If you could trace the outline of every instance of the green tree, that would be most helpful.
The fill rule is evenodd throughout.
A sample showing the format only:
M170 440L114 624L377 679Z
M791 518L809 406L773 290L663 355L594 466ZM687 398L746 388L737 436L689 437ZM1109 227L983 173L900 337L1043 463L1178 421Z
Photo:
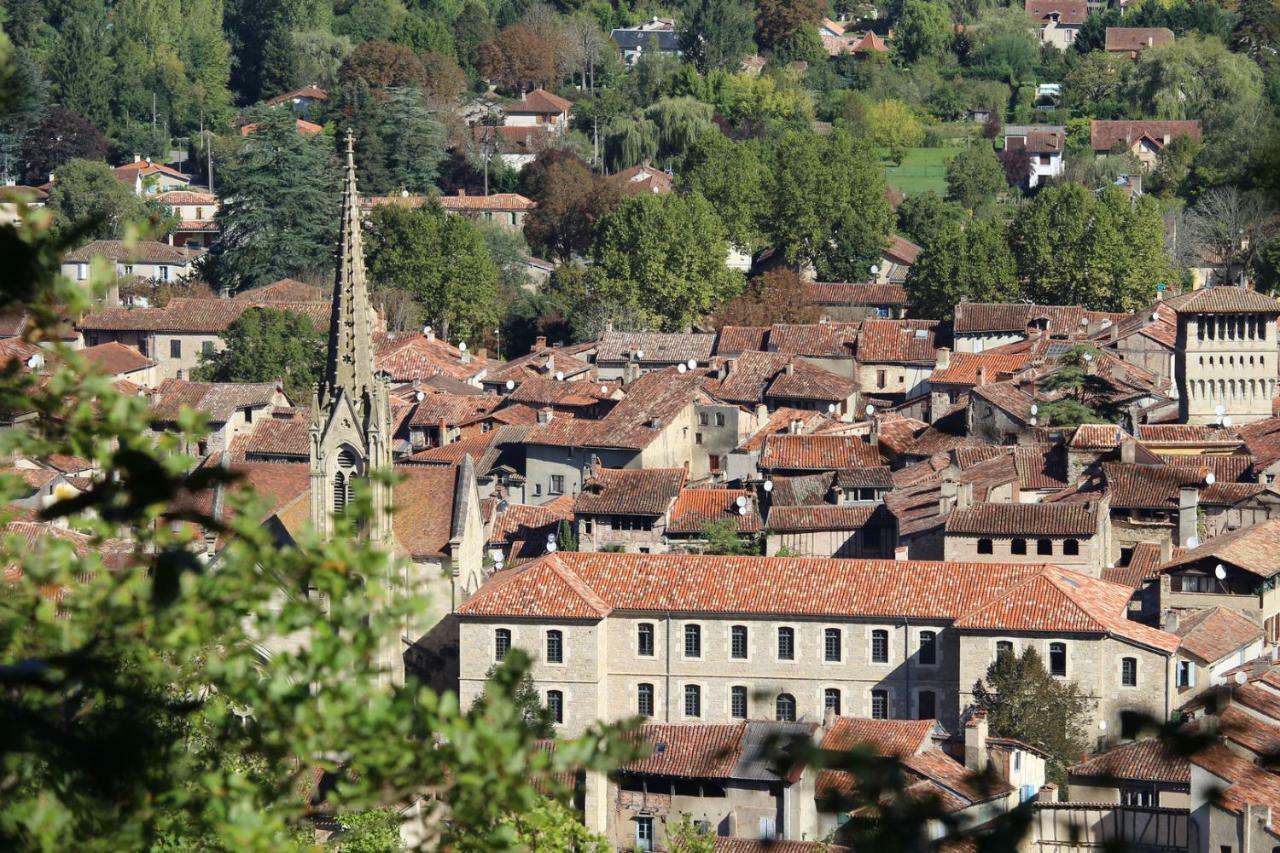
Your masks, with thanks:
M498 273L479 228L464 217L448 215L435 203L418 209L387 205L377 208L370 219L365 246L370 280L382 286L399 288L411 293L423 309L429 321L448 339L474 341L488 334L497 321L496 292Z
M111 27L102 0L77 0L60 26L54 48L48 60L48 73L54 95L60 106L80 114L99 127L106 128L111 116L111 100L114 89L114 63L106 47L111 41Z
M541 697L533 678L527 667L528 651L521 649L514 649L509 651L502 662L491 665L486 672L485 681L497 690L486 690L473 699L471 707L472 712L485 710L494 699L494 694L508 697L515 713L517 728L536 738L542 739L555 737L554 721L549 710L542 703Z
M769 179L761 145L752 139L736 143L715 129L702 133L686 151L683 168L677 177L683 191L699 193L713 205L725 226L730 243L740 250L753 255L765 247L764 223L769 205L765 187Z
M651 159L657 155L659 149L658 128L651 119L635 114L616 117L610 122L605 136L604 155L607 166L614 171L621 171Z
M945 168L945 178L947 186L947 200L955 202L969 210L974 210L993 201L998 193L1006 189L1005 173L991 146L985 143L970 145L948 161Z
M816 26L826 11L826 4L820 0L762 0L757 4L756 19L756 37L761 47L770 50L776 50L790 42L803 30Z
M377 107L380 134L386 159L386 172L390 191L404 190L414 193L425 193L435 188L439 166L446 159L444 127L424 105L422 92L416 89L390 89L389 99Z
M740 0L686 0L678 15L678 29L683 58L694 65L700 73L706 74L714 70L737 71L744 56L754 53L754 21L751 7Z
M1134 310L1150 302L1158 283L1172 280L1172 269L1163 249L1163 225L1157 200L1145 196L1133 204L1117 189L1108 187L1099 196L1078 184L1066 184L1041 191L1012 224L1010 242L1027 298L1047 304L1079 304L1102 310Z
M1088 423L1115 423L1122 412L1110 399L1118 390L1112 382L1091 368L1091 363L1100 357L1100 352L1091 346L1075 345L1065 354L1052 372L1046 374L1039 386L1040 392L1047 392L1053 398L1039 407L1047 425L1072 426Z
M479 47L493 38L495 32L493 22L484 4L473 0L468 0L453 23L455 48L458 59L465 67L473 70L477 67Z
M638 307L651 316L653 323L665 330L682 330L710 310L716 304L732 295L741 285L740 275L724 266L728 250L727 233L710 204L699 195L647 194L623 199L615 210L601 219L592 248L598 289L604 299Z
M759 555L759 546L752 537L743 538L739 535L736 523L728 518L708 523L703 530L706 541L702 553L706 554L732 556L745 555Z
M921 145L925 136L923 125L913 111L902 101L895 99L888 99L874 103L867 107L863 118L870 138L876 145L889 150L890 158L900 163L908 149Z
M945 5L929 0L903 0L901 16L897 22L893 44L896 59L905 64L913 64L924 59L939 58L946 52L951 39L952 28L949 14Z
M968 220L965 210L957 204L945 200L932 190L908 196L897 208L897 231L927 250L943 232L954 226L963 226Z
M530 853L562 853L566 851L608 850L608 839L587 829L578 812L556 799L544 799L525 811L509 815L503 822L503 826L513 829L520 850Z
M17 179L22 173L22 152L27 139L45 117L48 98L48 88L29 52L25 49L15 51L12 73L0 82L8 90L7 95L0 104L0 179Z
M253 117L258 127L241 141L236 156L224 166L220 180L221 205L216 218L222 234L223 252L211 263L210 273L215 282L237 290L285 277L328 270L332 262L338 204L338 169L329 144L323 136L310 136L297 133L293 114L286 110L268 109Z
M49 209L55 214L55 223L59 229L69 231L77 223L91 223L80 236L83 241L97 239L123 239L130 226L140 227L147 226L150 212L143 200L135 194L130 186L122 183L105 163L78 159L69 162L59 168L56 181L51 189L47 202Z
M1083 734L1087 729L1087 716L1092 704L1074 681L1059 680L1050 676L1035 648L1028 646L1020 656L1011 652L1002 652L988 668L985 677L974 684L974 703L987 713L991 735L1019 740L1047 753L1049 777L1060 784L1065 783L1066 767L1088 752L1091 745Z
M323 368L327 342L308 317L292 312L263 307L249 309L230 325L223 337L226 347L223 351L204 354L192 377L200 381L235 382L259 382L282 381L290 398L301 403L309 399L320 378Z
M963 299L979 302L1016 302L1020 295L1014 259L1007 244L1003 226L999 222L975 221L965 228L954 222L947 223L935 234L908 273L906 285L912 316L946 320L952 318L955 305Z
M557 538L559 550L567 552L576 552L578 549L578 541L572 523L567 519L562 521L558 529Z
M645 118L652 122L657 133L659 161L666 166L676 168L682 165L685 153L698 137L715 129L712 119L712 106L689 96L666 98L655 103L645 110Z
M680 853L714 853L715 847L715 835L708 830L700 828L692 819L688 813L682 813L678 821L673 824L669 823L667 832L669 841L669 848Z

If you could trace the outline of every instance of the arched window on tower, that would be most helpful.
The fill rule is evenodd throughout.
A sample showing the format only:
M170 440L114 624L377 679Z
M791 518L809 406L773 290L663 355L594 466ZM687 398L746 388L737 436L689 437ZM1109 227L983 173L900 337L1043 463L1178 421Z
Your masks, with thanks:
M334 477L333 506L333 511L335 515L342 514L345 510L349 495L349 482L343 471L338 471Z
M354 479L363 474L360 457L356 451L348 445L344 445L339 448L337 456L337 470L333 479L333 506L335 514L342 514L354 498Z

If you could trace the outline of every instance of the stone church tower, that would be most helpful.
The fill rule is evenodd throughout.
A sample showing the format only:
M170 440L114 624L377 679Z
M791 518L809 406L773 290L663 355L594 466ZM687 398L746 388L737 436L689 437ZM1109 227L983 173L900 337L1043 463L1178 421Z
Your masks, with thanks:
M372 513L365 530L369 541L391 547L391 487L368 475L375 472L389 473L392 465L390 409L386 385L374 374L373 313L366 282L352 136L348 130L340 228L326 369L313 402L310 435L311 519L315 529L328 539L333 533L333 515L342 513L353 499L360 480L371 489Z

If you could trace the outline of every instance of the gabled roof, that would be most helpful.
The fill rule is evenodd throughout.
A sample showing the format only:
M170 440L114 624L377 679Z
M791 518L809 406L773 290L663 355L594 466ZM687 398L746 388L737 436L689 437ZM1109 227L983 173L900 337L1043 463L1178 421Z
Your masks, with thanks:
M670 333L605 331L602 335L597 348L596 363L636 361L643 364L677 364L691 359L704 363L710 360L717 335L706 333L694 333L690 334Z
M241 291L232 298L238 302L246 302L263 305L281 303L331 303L332 293L331 289L308 284L289 278L283 278L269 284Z
M724 326L719 332L715 349L715 354L731 356L751 351L762 351L766 349L770 328L766 326Z
M461 396L443 393L425 395L414 407L408 422L410 426L427 427L437 427L442 420L447 426L455 426L491 411L503 401L499 396L490 394L478 396L472 395Z
M588 408L596 405L602 401L615 399L620 395L618 382L597 382L589 379L569 380L558 380L543 376L534 376L523 379L515 390L506 397L513 403L520 403L536 407L549 406ZM492 381L492 377L486 377L486 382Z
M1224 533L1210 539L1196 548L1185 550L1179 555L1168 561L1159 569L1162 573L1208 559L1215 559L1231 565L1262 578L1269 578L1280 572L1280 519L1271 519L1241 529Z
M1120 52L1141 51L1149 47L1166 45L1174 42L1175 36L1172 30L1162 27L1107 27L1105 33L1105 50L1109 52Z
M1160 563L1160 544L1151 542L1139 542L1134 544L1132 552L1127 565L1107 568L1103 569L1103 580L1125 586L1135 590L1143 586L1145 581L1157 576Z
M667 724L654 723L640 726L633 735L638 741L649 745L652 751L647 757L627 762L617 772L628 775L648 775L681 778L729 779L741 754L747 722L724 725L699 723Z
M687 472L686 468L614 469L597 467L586 482L574 505L574 514L581 515L620 514L657 516L666 512L683 487Z
M1205 770L1227 783L1227 787L1218 794L1217 804L1233 814L1243 814L1249 805L1266 805L1271 813L1270 826L1275 829L1280 811L1280 777L1259 767L1251 761L1236 754L1223 745L1219 744L1197 752L1190 760L1192 764Z
M392 381L402 382L417 381L441 374L460 380L472 379L486 372L491 363L488 359L465 354L459 347L437 338L432 338L419 334L411 334L400 337L391 337L377 346L375 358L375 371L389 374Z
M994 382L1008 378L1023 368L1031 358L1029 353L1006 353L995 351L978 353L957 352L950 355L947 367L936 366L929 378L930 384L941 384L971 386L978 384L978 371L983 370L987 381Z
M1182 638L1178 652L1192 655L1206 664L1212 665L1240 649L1263 638L1263 627L1238 612L1220 606L1193 612L1181 619L1173 632Z
M742 489L721 489L683 488L671 508L670 517L666 530L668 534L702 534L707 526L714 522L729 521L739 533L757 533L761 527L760 517L756 510L752 492ZM747 501L745 514L740 512L737 502L740 497Z
M812 357L851 357L858 324L833 322L810 324L775 324L770 327L768 335L768 348L772 351Z
M1082 0L1025 0L1025 9L1028 15L1041 24L1055 19L1060 25L1082 25L1088 17L1088 4Z
M167 205L216 205L218 201L217 196L212 193L188 190L172 190L154 195L154 201ZM213 210L208 212L212 216Z
M1180 785L1190 785L1190 763L1186 757L1174 754L1166 741L1159 738L1151 738L1116 747L1106 752L1092 756L1070 767L1068 771L1071 777L1100 778L1118 781L1130 781L1153 782Z
M770 533L832 531L851 532L860 530L876 519L885 524L892 522L892 515L885 510L882 504L859 504L837 505L823 503L797 506L785 506L773 505L767 517L766 528Z
M244 383L198 382L172 378L163 381L151 397L152 416L156 421L167 422L176 421L181 410L185 408L204 413L215 423L224 423L240 410L248 408L262 408L270 405L281 392L276 383Z
M1066 306L1017 303L982 303L960 302L955 307L954 330L956 334L975 334L999 332L1012 332L1025 333L1029 327L1044 325L1050 335L1082 336L1090 324L1104 320L1117 322L1131 315L1121 313L1092 311L1080 306Z
M921 246L897 234L891 234L889 246L882 250L881 256L908 266L914 264L923 250Z
M113 341L79 350L79 355L87 361L94 368L108 375L118 375L145 369L156 365L155 361L143 355L138 350L117 342Z
M1222 285L1197 289L1165 300L1167 305L1180 314L1205 314L1251 312L1264 312L1272 314L1280 314L1280 302L1273 297L1251 290L1229 285Z
M907 301L906 289L901 285L897 284L830 282L806 282L804 286L805 299L817 305L837 307L858 307L903 306Z
M306 98L324 101L330 97L327 91L313 84L304 86L281 94L266 101L268 107L298 98Z
M880 466L882 462L878 449L858 436L832 435L785 435L770 435L765 439L759 465L762 470L833 470L858 467Z
M967 508L953 510L946 522L946 533L951 534L1015 536L1061 536L1088 537L1094 535L1098 530L1097 508L1083 504L1007 503L976 503Z
M1181 136L1186 136L1196 141L1201 140L1201 129L1199 120L1090 120L1090 147L1096 152L1110 151L1119 146L1127 148L1142 139L1146 139L1159 146L1163 145L1165 137L1175 138ZM1165 300L1171 304L1174 300Z
M674 191L674 180L670 174L645 162L638 165L614 174L608 180L617 186L625 193L642 193L665 194Z
M571 101L554 94L542 88L537 88L525 94L521 101L506 106L506 112L513 113L558 114L568 111L573 105Z
M924 363L933 364L936 360L937 340L940 325L938 321L918 320L871 319L864 321L856 340L856 356L860 363Z
M139 175L145 178L153 174L161 174L185 182L189 182L189 176L165 165L146 159L139 159L112 169L113 172L118 179L127 183L133 183Z
M202 256L206 250L202 249L189 249L155 241L140 240L136 241L108 240L96 240L66 254L63 258L64 262L88 263L98 256L116 262L186 265Z
M1102 468L1107 491L1113 509L1176 509L1181 487L1185 485L1204 485L1207 469L1104 462Z

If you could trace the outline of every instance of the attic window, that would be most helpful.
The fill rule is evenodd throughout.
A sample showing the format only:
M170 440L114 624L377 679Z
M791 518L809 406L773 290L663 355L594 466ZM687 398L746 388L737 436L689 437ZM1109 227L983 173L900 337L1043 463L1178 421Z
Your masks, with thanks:
M917 340L923 340L927 339L927 334L926 330L920 329L914 330L914 338Z

